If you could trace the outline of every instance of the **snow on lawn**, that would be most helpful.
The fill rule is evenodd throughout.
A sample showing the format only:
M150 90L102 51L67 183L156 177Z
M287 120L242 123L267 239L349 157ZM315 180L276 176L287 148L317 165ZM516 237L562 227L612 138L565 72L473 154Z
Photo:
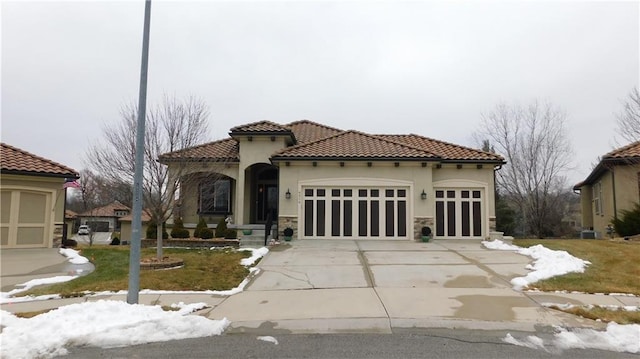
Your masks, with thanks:
M525 248L507 244L499 240L492 241L483 241L482 244L489 249L515 251L520 254L528 256L534 259L534 263L525 266L532 271L523 277L512 278L511 283L515 290L521 290L530 284L541 280L573 272L583 273L587 265L592 263L578 258L571 255L565 251L551 250L539 244L531 247Z
M580 328L568 330L560 327L556 327L556 332L553 338L547 342L547 346L545 346L545 340L536 336L529 336L520 340L515 338L509 333L502 341L512 344L526 347L534 349L542 349L549 352L556 352L566 349L576 348L583 349L595 349L619 352L640 353L640 325L636 324L628 325L622 325L612 322L607 325L606 331L599 331L591 329L582 329Z
M266 255L269 251L268 247L263 247L258 249L250 248L243 248L238 250L243 251L251 251L252 253L251 257L242 259L240 263L244 266L248 266L252 265L259 259Z
M80 255L80 252L70 248L59 248L59 253L69 258L69 262L73 264L84 264L89 262L89 260L85 257Z
M17 317L7 311L0 311L3 329L0 335L2 345L0 357L8 359L17 358L49 358L67 354L66 346L94 346L106 348L180 339L203 337L221 334L229 324L228 319L212 320L196 315L184 315L199 307L199 304L188 306L187 310L173 311L165 311L159 306L150 306L126 303L121 301L101 301L68 305L28 319Z

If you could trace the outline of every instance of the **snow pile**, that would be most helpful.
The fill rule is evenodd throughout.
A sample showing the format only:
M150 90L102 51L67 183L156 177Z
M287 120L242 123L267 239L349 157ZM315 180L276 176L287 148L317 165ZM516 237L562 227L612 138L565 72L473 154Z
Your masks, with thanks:
M628 325L622 325L612 322L607 325L606 331L599 331L591 329L574 329L570 331L564 328L556 327L557 331L552 339L548 343L551 347L559 349L570 349L574 348L583 349L595 349L619 352L640 353L640 325L636 324ZM546 351L553 351L546 348L544 340L536 336L529 336L521 340L515 339L510 333L502 341L512 344L526 347L534 349L542 349Z
M87 258L80 255L80 252L70 248L59 248L59 253L63 255L68 258L69 258L69 262L73 264L84 264L90 262Z
M551 250L541 245L536 245L528 248L524 248L507 244L499 240L493 241L483 241L482 243L486 248L500 250L508 250L515 251L520 254L528 256L534 259L533 264L526 265L526 269L533 270L524 277L512 278L511 283L515 290L521 290L530 284L541 280L573 272L583 273L587 265L592 263L575 257L564 251Z
M7 311L0 311L3 329L0 338L2 344L0 357L8 359L15 358L49 358L67 354L66 346L95 346L104 348L216 335L220 335L230 323L226 318L221 320L212 320L199 316L186 316L179 312L164 311L158 306L148 306L117 301L98 301L70 305L27 319L17 317Z
M640 311L640 306L628 306L606 305L594 305L590 304L586 305L576 305L568 303L563 304L557 303L543 302L545 303L541 303L542 306L551 308L556 307L562 310L566 310L578 307L590 310L594 308L600 308L612 311L625 311L629 312Z
M243 258L241 261L241 265L245 266L249 266L253 265L256 261L266 255L269 251L268 247L264 247L257 249L252 248L248 248L238 249L241 251L250 251L252 252L252 256L248 258Z

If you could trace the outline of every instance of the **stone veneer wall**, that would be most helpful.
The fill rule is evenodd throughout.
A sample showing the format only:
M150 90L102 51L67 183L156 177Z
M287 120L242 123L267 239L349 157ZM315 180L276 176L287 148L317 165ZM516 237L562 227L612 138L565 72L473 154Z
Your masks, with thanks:
M293 228L293 234L292 239L298 239L298 216L279 216L278 221L278 238L284 239L283 231L288 227Z
M490 217L489 220L489 232L495 232L496 230L496 217Z
M433 231L435 230L434 225L434 219L431 217L414 217L414 224L413 228L414 230L414 234L413 238L416 240L420 240L422 235L421 232L422 227L426 226L430 227Z

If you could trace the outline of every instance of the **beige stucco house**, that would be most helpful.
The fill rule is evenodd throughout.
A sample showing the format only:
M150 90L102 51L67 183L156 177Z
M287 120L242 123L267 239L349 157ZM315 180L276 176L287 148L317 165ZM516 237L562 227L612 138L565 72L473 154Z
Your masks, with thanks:
M159 160L168 165L172 176L179 178L180 194L176 211L190 228L202 217L210 224L215 224L221 216L231 216L234 225L264 224L271 216L281 236L286 227L292 228L296 239L350 238L411 240L420 238L421 227L431 227L435 238L486 238L495 228L494 187L494 172L505 161L497 155L424 137L420 135L374 135L352 130L347 131L304 120L282 125L267 120L231 128L229 138L162 155Z
M612 219L621 214L621 210L630 210L640 199L640 141L617 149L604 155L598 164L584 181L575 185L573 190L580 192L581 200L582 226L584 230L594 231L595 238L604 238L607 234L607 227L612 223Z
M65 218L64 212L65 192L63 185L67 179L75 179L80 178L75 170L39 156L6 144L1 143L0 160L1 165L0 174L0 245L2 249L15 248L35 248L42 247L49 248L53 247L55 232L61 233Z

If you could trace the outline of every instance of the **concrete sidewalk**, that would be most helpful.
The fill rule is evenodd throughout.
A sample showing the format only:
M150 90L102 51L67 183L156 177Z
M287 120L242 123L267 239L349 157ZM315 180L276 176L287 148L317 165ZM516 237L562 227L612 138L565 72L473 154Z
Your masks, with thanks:
M604 324L545 308L541 303L617 305L640 305L640 298L636 297L513 291L509 279L527 274L525 267L532 259L512 252L486 250L478 240L437 240L431 243L365 240L300 240L274 246L258 266L262 270L241 293L228 297L205 294L141 294L139 302L143 304L164 305L181 302L189 303L204 302L211 307L196 313L214 319L228 318L232 323L228 332L282 333L391 332L400 328L444 328L499 329L530 331L552 325L602 328ZM2 310L22 312L52 308L73 303L103 299L126 300L126 295L107 295L82 298L2 304ZM5 284L5 258L3 254L2 291L7 291Z

